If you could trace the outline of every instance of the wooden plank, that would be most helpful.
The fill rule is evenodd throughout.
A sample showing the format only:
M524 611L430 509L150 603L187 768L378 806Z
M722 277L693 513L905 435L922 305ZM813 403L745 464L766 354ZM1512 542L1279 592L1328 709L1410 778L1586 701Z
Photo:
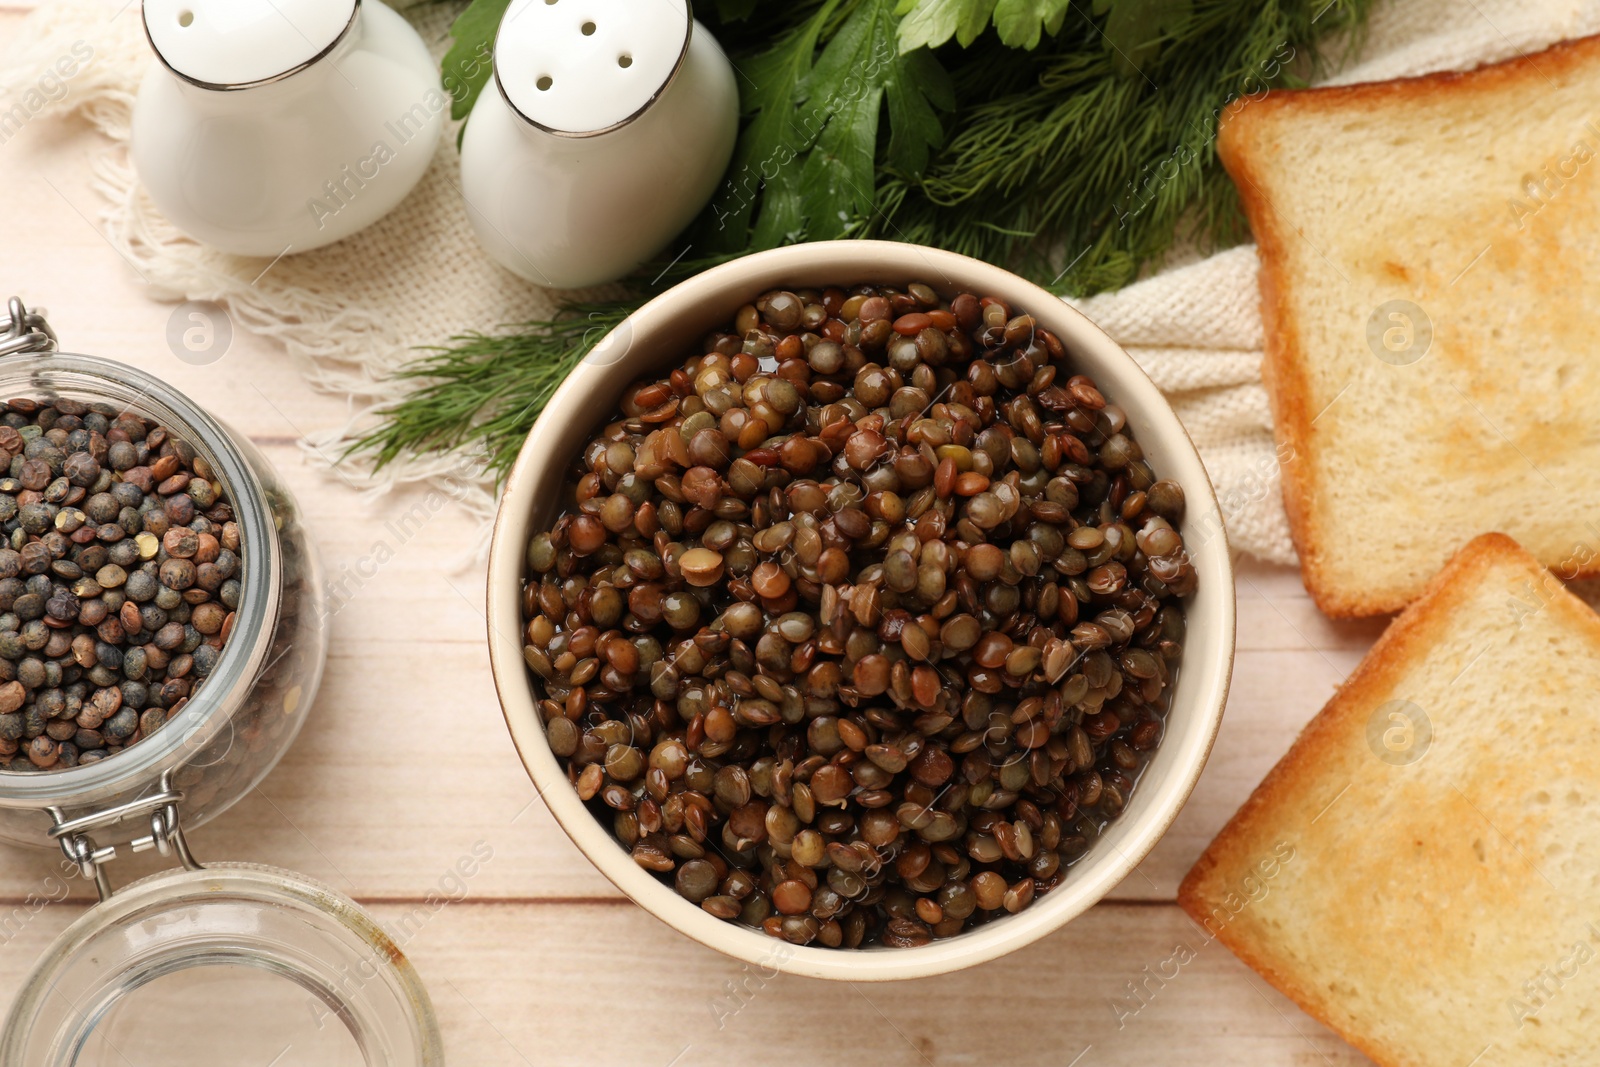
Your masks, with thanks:
M256 795L192 836L203 857L257 860L307 872L365 900L408 896L417 889L417 873L442 868L481 838L502 856L478 891L500 897L606 897L616 893L577 852L538 800L505 733L481 644L481 573L445 571L436 560L455 551L471 522L440 512L353 593L334 619L333 644L322 693L300 739ZM1114 894L1114 899L1171 900L1183 873L1359 658L1356 648L1241 650L1228 709L1213 757L1191 801L1153 854ZM307 471L306 518L318 532L331 567L353 567L370 549L375 517L355 521L364 507ZM24 897L52 866L52 855L0 849L0 901ZM1261 598L1241 597L1241 615L1248 620L1275 611ZM131 872L147 869L142 856L130 862ZM1269 619L1242 627L1269 630Z
M467 901L432 910L422 905L378 905L371 910L390 930L406 922L405 950L429 988L452 1064L633 1064L672 1065L767 1063L779 1047L790 1062L870 1062L904 1064L1047 1063L1061 1067L1159 1063L1172 1067L1206 1067L1226 1063L1355 1067L1368 1062L1203 935L1174 906L1100 905L1063 930L1013 956L954 975L888 984L835 983L789 977L733 961L682 937L634 906L475 904L476 882ZM29 964L79 910L64 905L46 911L0 948L0 990L15 990ZM230 1025L227 1012L199 1011L194 1025Z

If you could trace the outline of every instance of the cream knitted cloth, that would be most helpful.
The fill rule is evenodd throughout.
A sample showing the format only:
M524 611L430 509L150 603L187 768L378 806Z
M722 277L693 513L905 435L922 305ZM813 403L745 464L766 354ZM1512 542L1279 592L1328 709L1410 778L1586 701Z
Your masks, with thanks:
M66 95L29 111L80 112L105 136L94 162L97 186L109 202L103 218L108 238L149 282L157 298L212 300L225 306L238 326L279 340L317 388L350 397L350 423L339 427L300 427L310 452L327 462L372 407L404 392L386 376L423 345L438 344L453 334L542 317L554 308L553 296L492 265L476 245L457 191L453 129L417 190L389 217L346 242L272 263L204 250L181 236L160 216L138 186L126 153L133 95L150 59L134 0L45 0L0 58L0 114L38 86L47 69L81 41L95 54L66 84ZM1219 493L1233 547L1275 563L1294 561L1282 506L1269 411L1259 376L1263 333L1257 300L1255 252L1248 245L1170 268L1124 290L1074 302L1135 356L1170 399L1197 443ZM1344 83L1473 66L1542 48L1560 39L1600 31L1600 0L1390 0L1375 13L1357 61L1329 81ZM342 476L376 494L408 481L448 479L456 497L486 516L493 505L480 464L449 458L410 459L377 475L341 467ZM448 6L429 3L407 13L437 55L447 47ZM48 305L49 293L23 294Z

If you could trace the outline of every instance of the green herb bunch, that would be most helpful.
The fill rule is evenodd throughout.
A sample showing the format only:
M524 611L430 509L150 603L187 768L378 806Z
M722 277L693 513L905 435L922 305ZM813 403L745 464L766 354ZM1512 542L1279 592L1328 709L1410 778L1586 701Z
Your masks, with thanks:
M1301 81L1316 68L1319 42L1360 28L1373 0L793 0L713 0L695 13L717 36L737 71L742 101L741 133L726 178L706 210L664 255L678 258L648 265L627 285L628 297L608 304L569 306L556 319L457 338L424 354L400 373L418 388L380 415L375 427L352 448L383 464L408 454L481 447L496 474L505 473L545 400L603 331L656 291L709 266L750 252L808 240L867 237L930 244L995 262L1067 295L1123 286L1182 238L1219 246L1245 233L1234 190L1216 159L1218 118L1239 102ZM490 74L484 58L509 0L473 0L453 25L454 44L443 65L458 119L466 119Z

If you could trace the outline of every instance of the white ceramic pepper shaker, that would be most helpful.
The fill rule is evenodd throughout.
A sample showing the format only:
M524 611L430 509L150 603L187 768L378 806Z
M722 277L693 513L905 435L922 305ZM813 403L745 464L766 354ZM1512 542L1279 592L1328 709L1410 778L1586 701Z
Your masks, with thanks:
M462 152L462 184L469 215L483 245L498 262L532 282L558 288L579 288L618 279L659 251L708 203L729 163L737 133L738 91L731 65L710 32L694 20L687 0L512 0L502 20L494 51L494 79L481 96L467 125Z
M133 118L132 155L141 180L162 212L181 230L203 243L237 254L271 256L306 251L344 238L379 219L401 202L425 172L436 150L449 101L442 90L438 70L416 30L380 0L143 0L146 33L156 55L140 87Z

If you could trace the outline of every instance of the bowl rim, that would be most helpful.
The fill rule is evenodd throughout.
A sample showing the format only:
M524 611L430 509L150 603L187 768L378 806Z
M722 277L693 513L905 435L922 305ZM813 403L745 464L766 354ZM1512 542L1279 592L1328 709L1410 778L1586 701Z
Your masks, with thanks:
M485 608L493 677L508 731L541 800L576 846L626 896L675 930L746 965L825 980L886 981L933 976L989 961L1041 939L1095 905L1132 872L1170 827L1195 788L1217 737L1230 685L1236 638L1236 590L1219 501L1191 437L1142 367L1075 307L1008 270L952 252L898 242L848 240L789 245L719 264L652 298L595 347L631 346L633 335L646 335L710 302L748 297L780 282L771 276L834 272L944 282L943 287L1001 295L1045 323L1079 356L1113 370L1117 385L1106 391L1134 420L1155 426L1168 454L1160 464L1186 490L1185 544L1195 517L1203 517L1209 528L1190 548L1204 589L1214 591L1207 623L1220 637L1206 662L1190 663L1195 619L1186 607L1191 634L1173 693L1192 677L1194 687L1183 713L1198 718L1164 780L1152 782L1148 768L1126 811L1073 867L1074 874L1024 911L915 949L796 947L763 932L714 918L639 867L571 788L554 755L549 751L522 657L520 598L526 544L536 506L532 485L536 472L567 461L552 459L553 413L584 412L592 393L609 385L621 393L614 364L622 356L581 363L555 390L506 478L492 531ZM1152 443L1150 425L1137 432L1147 448Z

